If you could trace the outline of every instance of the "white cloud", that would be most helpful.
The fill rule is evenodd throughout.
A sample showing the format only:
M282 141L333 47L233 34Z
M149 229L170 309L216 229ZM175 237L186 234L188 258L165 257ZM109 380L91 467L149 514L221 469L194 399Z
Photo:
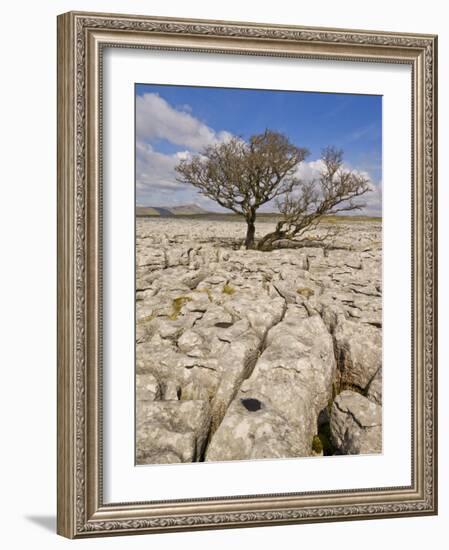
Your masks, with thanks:
M136 98L136 123L137 141L143 141L147 142L158 139L165 139L176 145L197 151L210 144L229 139L231 134L225 131L217 132L190 114L184 104L179 110L174 108L164 99L155 93L147 93Z
M306 162L301 163L298 167L296 173L297 177L303 180L308 181L319 178L321 172L325 166L323 160L317 158L317 160ZM361 175L367 178L372 182L372 179L370 175L367 171L355 169L351 165L347 163L343 163L341 167L344 170L348 170L352 171L357 174Z
M310 181L319 177L320 173L324 166L323 160L319 159L312 161L306 162L302 162L298 167L296 171L296 176L300 179L306 181Z
M138 203L156 204L162 200L169 204L176 203L183 197L184 201L192 202L198 199L198 192L191 186L180 183L176 179L175 167L180 161L199 151L205 146L230 139L233 135L226 131L217 132L190 114L191 110L188 105L182 105L177 108L172 107L166 100L154 93L148 93L136 98L136 190ZM166 154L156 151L150 143L159 139L165 139L173 145L186 148L173 154ZM192 200L188 200L191 194Z
M168 189L177 190L187 187L183 184L176 181L176 176L175 167L181 159L187 158L191 154L187 151L182 151L169 155L158 152L153 149L151 145L138 142L136 146L136 177L137 193L144 190L157 189Z

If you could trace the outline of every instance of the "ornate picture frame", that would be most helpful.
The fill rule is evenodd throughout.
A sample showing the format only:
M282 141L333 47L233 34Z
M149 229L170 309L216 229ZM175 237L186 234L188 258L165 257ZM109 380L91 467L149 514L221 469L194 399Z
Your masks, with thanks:
M330 521L428 515L437 514L437 204L437 36L410 34L164 18L124 15L71 12L58 16L58 513L57 532L68 538ZM103 174L102 127L103 53L106 48L118 48L249 56L408 65L411 69L412 176L411 243L412 312L403 312L411 317L411 484L403 486L298 492L239 496L221 495L199 499L153 500L150 489L146 502L104 502L103 391L103 268L102 257L103 229Z

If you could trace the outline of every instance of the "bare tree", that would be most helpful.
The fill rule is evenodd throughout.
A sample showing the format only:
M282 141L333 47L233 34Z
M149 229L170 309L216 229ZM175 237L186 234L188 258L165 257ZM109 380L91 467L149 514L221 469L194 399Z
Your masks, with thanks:
M176 168L179 175L178 181L191 184L200 190L201 194L215 201L223 207L243 216L247 224L245 244L246 248L254 248L255 238L255 224L257 210L264 204L283 195L289 195L301 183L296 174L297 167L306 157L308 153L307 149L294 146L285 135L268 129L261 134L253 135L247 143L242 139L234 137L227 141L209 146L201 154L181 161Z
M370 181L365 175L343 168L343 151L332 147L328 147L322 151L322 169L318 179L307 182L303 182L293 190L286 193L277 203L281 216L274 231L264 236L258 243L258 250L270 250L282 241L289 241L291 245L303 243L304 233L315 228L324 216L362 209L367 203L353 201L371 190Z

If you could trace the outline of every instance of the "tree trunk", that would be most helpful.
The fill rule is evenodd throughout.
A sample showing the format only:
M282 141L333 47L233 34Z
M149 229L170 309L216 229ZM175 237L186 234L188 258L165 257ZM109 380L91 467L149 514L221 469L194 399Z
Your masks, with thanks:
M247 219L247 232L245 242L245 247L246 249L250 249L254 248L255 234L255 226L254 219L250 218L251 219Z
M272 249L272 245L274 240L272 234L264 236L258 244L257 249L261 251L268 251Z
M263 237L259 242L257 248L262 251L269 251L273 249L273 246L275 242L283 237L283 236L284 235L277 231L268 234Z

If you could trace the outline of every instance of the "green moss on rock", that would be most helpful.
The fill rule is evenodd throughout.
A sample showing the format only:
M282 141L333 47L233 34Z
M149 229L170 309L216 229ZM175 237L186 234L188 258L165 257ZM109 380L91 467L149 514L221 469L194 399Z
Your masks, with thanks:
M228 295L231 295L235 293L235 288L234 288L230 285L227 283L226 283L223 288L222 292Z
M298 294L308 299L309 298L314 295L314 290L310 288L306 287L299 287L296 291Z
M181 311L183 307L187 302L191 301L191 298L187 296L182 296L176 298L172 300L172 312L169 317L171 320L175 320L178 318Z
M315 435L312 440L312 448L313 452L317 454L321 454L323 451L323 446L320 438L319 435Z

